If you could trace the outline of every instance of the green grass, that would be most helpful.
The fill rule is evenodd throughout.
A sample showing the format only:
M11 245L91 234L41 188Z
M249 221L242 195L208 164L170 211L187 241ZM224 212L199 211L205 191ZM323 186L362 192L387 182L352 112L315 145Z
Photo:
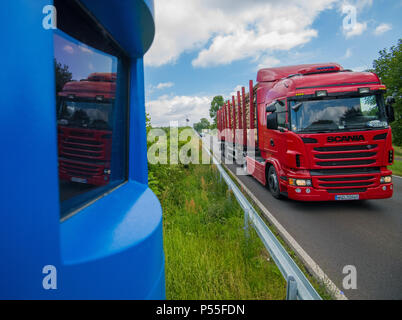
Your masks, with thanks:
M395 145L393 146L395 151L395 156L397 157L401 157L402 159L402 147L396 146Z
M389 168L392 170L393 174L400 176L402 176L402 161L396 160L395 160L393 165Z
M225 168L225 171L230 175L232 179L239 188L243 193L244 195L253 206L260 216L265 222L265 223L276 237L281 244L285 249L290 256L296 263L300 269L304 274L312 285L316 290L323 300L334 300L334 293L328 291L327 287L323 281L317 279L311 274L297 255L288 245L282 238L280 234L275 227L275 226L270 223L265 217L263 213L259 207L254 202L238 183L231 172Z
M225 183L219 180L216 168L210 165L191 165L186 168L179 166L165 166L164 170L169 173L160 177L160 184L164 186L159 197L163 208L164 216L164 241L166 260L166 291L168 299L280 299L284 299L286 294L286 283L273 261L269 259L269 255L255 232L252 229L250 238L246 239L243 229L244 225L243 212L232 193L228 191ZM163 181L165 176L167 180Z

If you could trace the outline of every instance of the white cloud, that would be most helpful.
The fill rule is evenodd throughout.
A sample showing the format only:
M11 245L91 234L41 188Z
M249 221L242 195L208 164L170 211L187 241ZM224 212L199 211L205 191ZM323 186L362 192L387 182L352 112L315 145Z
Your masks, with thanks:
M184 125L186 121L186 116L188 116L190 120L190 124L197 122L202 118L207 116L209 113L210 104L212 100L212 97L206 96L171 96L165 95L151 101L146 104L146 108L151 117L152 126L168 126L171 121L178 121L180 125Z
M264 68L268 68L276 66L280 64L280 60L277 59L273 57L269 56L264 56L257 60L261 63L257 66L256 70L258 70Z
M73 47L69 45L65 45L63 48L64 51L70 54L73 54L74 53L74 49Z
M174 83L172 82L167 82L165 83L159 83L156 87L156 89L160 89L158 90L163 89L170 88L174 86Z
M271 57L271 63L276 61L273 57L273 53L291 49L306 43L319 34L312 28L312 24L320 12L331 7L337 0L314 0L306 1L290 0L286 1L266 0L235 1L229 0L176 0L164 1L155 2L156 14L156 35L154 44L145 58L145 63L149 66L159 66L170 63L175 63L182 53L198 51L198 55L192 62L194 67L203 67L226 64L243 59L251 59L255 61L260 58Z
M359 66L357 67L351 68L353 71L358 72L363 72L369 69L370 69L370 67L364 66Z
M84 45L80 45L78 46L81 51L85 53L91 54L91 56L94 52L88 47Z
M365 22L361 23L357 22L352 27L348 29L344 29L344 32L345 36L347 39L355 36L361 35L367 28L367 23Z
M378 36L379 35L381 35L386 32L392 29L392 26L389 24L383 23L376 27L376 28L374 32L374 34Z

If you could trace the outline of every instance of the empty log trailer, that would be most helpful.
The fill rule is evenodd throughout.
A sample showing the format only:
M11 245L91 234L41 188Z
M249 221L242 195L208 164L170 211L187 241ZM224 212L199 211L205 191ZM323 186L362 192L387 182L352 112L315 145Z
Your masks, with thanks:
M393 98L384 99L385 87L376 74L368 72L355 72L343 69L338 63L326 63L272 68L258 70L256 86L250 81L247 95L244 88L224 104L217 114L218 138L226 157L232 158L246 166L247 172L268 188L275 198L285 197L302 201L318 201L378 199L389 198L393 195L392 173L387 167L393 164L394 156L390 123L394 121Z

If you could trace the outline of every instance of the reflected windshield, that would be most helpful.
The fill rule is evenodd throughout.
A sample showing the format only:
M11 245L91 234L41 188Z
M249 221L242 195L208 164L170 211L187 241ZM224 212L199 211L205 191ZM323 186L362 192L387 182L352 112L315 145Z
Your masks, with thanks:
M58 116L58 124L64 126L102 130L112 130L112 103L80 101L63 100L60 105Z
M366 95L368 96L348 97L327 97L314 100L296 101L290 101L291 119L292 130L296 132L324 132L366 129L375 128L383 128L388 126L384 113L384 103L382 95ZM291 107L296 106L295 110ZM301 105L296 105L301 102Z

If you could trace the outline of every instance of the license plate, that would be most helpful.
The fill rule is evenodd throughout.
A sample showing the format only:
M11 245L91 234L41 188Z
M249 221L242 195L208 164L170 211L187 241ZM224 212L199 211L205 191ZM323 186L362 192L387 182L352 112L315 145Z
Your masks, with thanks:
M359 200L359 198L360 198L358 194L354 195L337 195L335 196L335 200Z
M82 183L86 184L87 183L87 179L72 177L71 180L73 182Z

